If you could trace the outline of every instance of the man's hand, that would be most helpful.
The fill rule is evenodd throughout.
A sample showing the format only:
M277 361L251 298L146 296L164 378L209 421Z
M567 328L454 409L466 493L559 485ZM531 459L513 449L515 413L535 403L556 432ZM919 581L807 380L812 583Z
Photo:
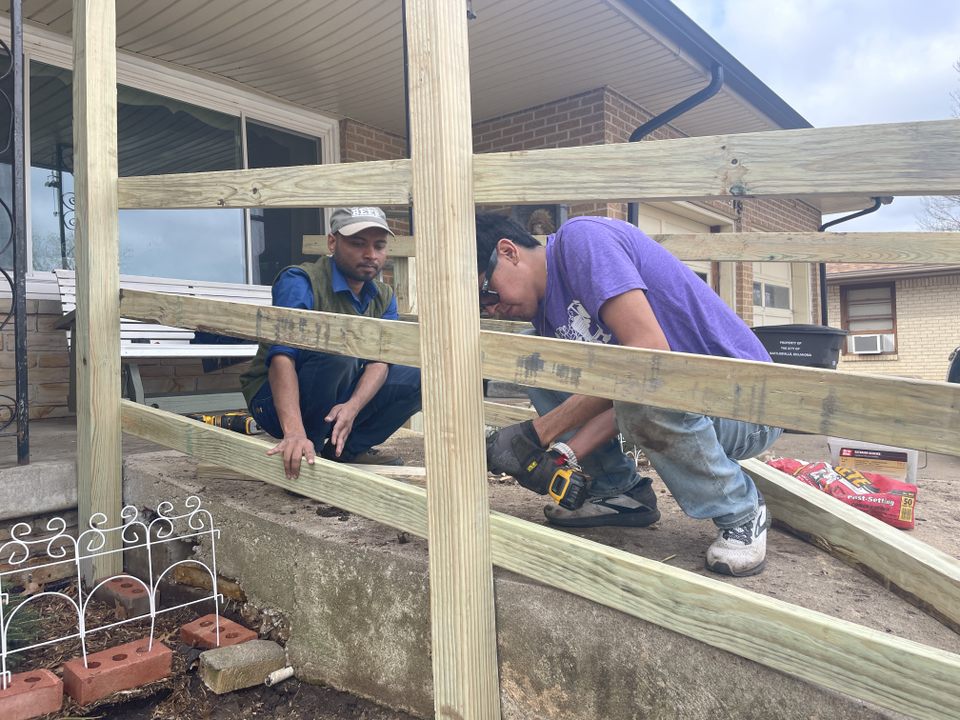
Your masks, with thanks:
M531 420L506 427L494 433L487 438L487 467L489 471L496 473L503 473L518 477L526 473L522 463L533 453L543 452L543 446Z
M325 418L325 421L334 423L330 435L329 441L334 448L336 457L340 456L346 441L352 430L353 424L360 410L353 404L348 402L340 404L334 406Z
M267 451L267 455L282 453L285 473L287 479L297 479L299 475L302 457L306 457L308 464L314 464L316 455L314 445L303 433L284 437L277 445Z

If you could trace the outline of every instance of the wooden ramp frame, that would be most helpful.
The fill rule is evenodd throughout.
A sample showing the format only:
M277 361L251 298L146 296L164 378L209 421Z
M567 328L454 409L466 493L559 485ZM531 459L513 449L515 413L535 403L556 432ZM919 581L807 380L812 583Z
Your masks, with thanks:
M851 375L757 363L481 332L476 317L472 203L508 203L861 195L948 195L960 193L960 121L786 131L490 155L472 156L465 18L460 5L440 0L406 0L411 62L412 160L118 179L116 164L114 0L74 0L75 144L77 150L79 387L78 478L82 524L94 508L111 513L120 506L120 411L126 431L429 538L435 703L438 717L499 718L491 563L603 603L799 677L915 717L960 717L955 695L960 678L960 657L870 630L488 510L483 479L481 376L951 453L960 448L960 385ZM423 366L429 491L321 460L295 482L285 481L279 460L264 456L264 443L119 400L118 320L123 317ZM398 242L398 258L420 257L420 324L398 323L137 292L117 292L117 208L310 207L352 204L405 204L415 198L418 239ZM957 623L960 586L956 560L846 516L823 499L786 489L766 467L747 463L778 513L799 530L840 547L881 539L876 555L897 568L896 582L948 622ZM957 234L896 234L738 233L723 235L674 235L657 238L683 259L787 261L959 262ZM492 407L500 422L518 416ZM907 577L920 568L923 580L910 586ZM878 559L853 558L868 567Z

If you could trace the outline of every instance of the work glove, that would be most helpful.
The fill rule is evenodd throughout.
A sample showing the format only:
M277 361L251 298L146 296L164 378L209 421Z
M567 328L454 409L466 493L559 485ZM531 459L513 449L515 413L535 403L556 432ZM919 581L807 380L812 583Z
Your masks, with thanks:
M533 421L529 420L506 427L490 435L487 439L487 467L490 472L507 474L519 479L523 472L528 460L534 453L539 454L544 452L540 439L533 425Z
M590 480L581 470L571 449L563 443L556 443L548 449L543 448L531 420L505 428L490 436L487 442L487 456L488 470L511 474L522 487L541 495L549 494L563 507L569 510L575 510L582 506L588 494Z

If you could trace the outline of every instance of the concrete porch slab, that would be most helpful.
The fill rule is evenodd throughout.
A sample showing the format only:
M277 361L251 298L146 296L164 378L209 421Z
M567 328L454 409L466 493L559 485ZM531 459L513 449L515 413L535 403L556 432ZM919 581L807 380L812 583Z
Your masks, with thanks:
M318 681L424 717L432 717L427 543L360 517L343 513L256 481L196 479L195 462L177 453L163 452L127 458L124 476L125 502L152 509L162 500L200 494L222 531L217 547L220 574L237 579L252 603L284 613L292 630L286 650L299 678ZM782 718L886 718L894 715L806 683L673 632L499 570L495 574L503 717L508 718L551 718L573 720L604 718L681 718L693 720L723 717ZM960 638L860 574L794 538L777 533L771 540L771 570L758 578L731 581L746 588L770 593L849 620L897 629L897 634L958 652ZM702 523L687 521L664 499L664 530L606 530L589 533L590 538L657 559L675 555L674 563L687 569L702 568L702 554L712 532ZM512 484L491 484L491 507L539 522L541 501Z

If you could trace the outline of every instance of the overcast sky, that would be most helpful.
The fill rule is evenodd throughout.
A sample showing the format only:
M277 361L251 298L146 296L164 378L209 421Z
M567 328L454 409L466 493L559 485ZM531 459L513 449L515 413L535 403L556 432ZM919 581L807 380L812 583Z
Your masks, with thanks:
M813 125L819 127L942 119L951 117L954 107L949 93L960 90L960 75L952 67L960 58L960 0L672 0L676 5ZM918 198L897 198L894 203L867 217L843 224L836 230L917 230L916 215L923 209Z

